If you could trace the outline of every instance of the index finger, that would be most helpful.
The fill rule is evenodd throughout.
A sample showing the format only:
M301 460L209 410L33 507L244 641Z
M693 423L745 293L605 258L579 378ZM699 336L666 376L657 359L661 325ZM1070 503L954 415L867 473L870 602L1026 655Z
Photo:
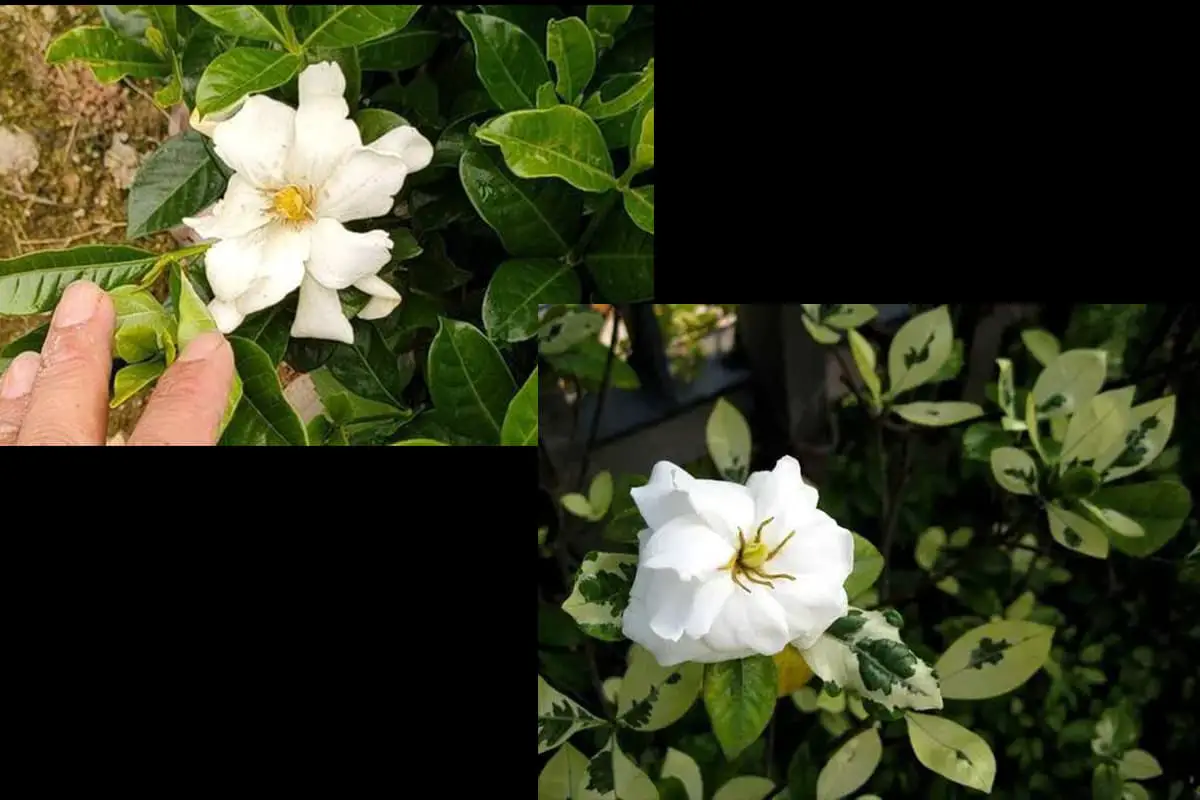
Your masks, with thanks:
M234 361L231 347L221 334L214 331L199 336L186 347L178 360L163 375L151 396L146 410L128 441L128 445L214 445L217 440L221 419L227 404L234 377Z

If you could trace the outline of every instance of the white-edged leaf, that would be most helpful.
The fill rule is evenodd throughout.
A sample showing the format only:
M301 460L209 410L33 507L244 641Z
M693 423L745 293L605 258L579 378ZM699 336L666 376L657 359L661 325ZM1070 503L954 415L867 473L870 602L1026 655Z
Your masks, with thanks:
M1136 473L1153 462L1163 450L1172 431L1176 408L1176 397L1171 395L1132 407L1125 435L1096 457L1093 467L1103 475L1103 482L1109 482Z
M595 552L590 552L584 559L578 572L572 592L562 606L586 634L607 641L618 641L622 639L622 616L628 603L629 590L634 578L637 560L634 556Z
M869 304L838 304L821 313L820 320L821 324L837 329L848 330L860 327L875 318L878 312L874 306Z
M553 688L540 674L538 680L538 750L539 754L556 748L578 731L600 726L603 722L578 704Z
M1114 509L1100 507L1085 499L1079 499L1079 505L1088 512L1092 519L1118 536L1132 538L1138 538L1145 536L1145 530L1139 522Z
M1037 493L1038 481L1038 473L1037 464L1030 455L1016 447L1000 447L991 451L989 460L994 478L1001 487L1014 494L1031 495Z
M917 758L926 768L952 781L989 794L995 777L996 767L995 756L986 742L975 733L944 717L910 712L905 716L910 743Z
M613 478L611 473L607 471L601 471L594 476L589 487L588 502L595 519L603 517L607 512L611 504L613 496Z
M921 401L893 406L892 410L907 421L915 424L932 427L942 427L952 425L982 416L984 411L978 404L957 401L935 402Z
M763 777L747 775L742 775L731 779L719 788L713 796L713 800L765 800L775 788L775 784L770 780Z
M546 764L538 778L538 800L575 800L580 797L578 791L586 773L589 759L568 742L562 746Z
M871 727L849 740L838 749L820 771L817 781L816 792L817 800L839 800L852 794L865 784L876 770L882 757L882 742L876 728Z
M751 447L751 433L747 422L739 410L724 398L718 398L706 422L706 443L709 454L722 476L727 480L742 483L749 471Z
M1141 749L1135 749L1127 752L1122 756L1119 766L1120 773L1123 778L1129 780L1146 780L1162 775L1162 768L1154 756L1150 753Z
M584 800L658 800L658 792L650 778L620 749L615 732L589 763L578 796Z
M1026 395L1025 421L1026 425L1026 429L1029 433L1031 441L1042 463L1048 463L1046 452L1041 443L1041 434L1039 426L1040 424L1036 409L1036 404L1032 393Z
M1028 621L1003 620L985 624L969 631L957 639L938 660L935 667L940 679L943 697L947 699L979 700L1004 694L1022 685L1040 669L1049 655L1055 628Z
M1065 470L1068 464L1091 461L1114 446L1119 446L1124 440L1136 387L1130 386L1097 394L1084 406L1071 416L1064 437L1059 462L1060 471Z
M891 342L888 357L888 372L889 378L888 397L892 398L932 380L950 355L953 344L953 330L948 308L944 305L914 317L904 324Z
M1046 507L1051 535L1058 542L1067 548L1095 558L1107 558L1109 553L1109 540L1099 526L1075 512L1064 508L1056 503L1048 503Z
M843 584L848 597L852 600L873 586L882 573L884 562L881 554L874 544L859 534L852 532L854 543L853 568L851 573Z
M882 387L880 378L877 371L876 353L869 341L855 330L849 329L847 334L853 359L873 402L878 406L882 396Z
M653 731L665 728L683 716L699 696L703 684L704 668L702 664L686 663L671 667L661 667L650 652L636 644L631 647L628 667L621 684L617 705L618 722L627 727L642 731Z
M1073 413L1081 408L1099 392L1106 377L1107 366L1105 350L1077 349L1063 353L1053 360L1039 375L1031 392L1032 399L1039 417L1050 418Z
M693 758L687 754L673 748L668 748L663 763L661 774L661 778L675 778L683 785L689 800L704 800L702 772Z
M1044 330L1035 328L1022 331L1021 338L1026 348L1043 367L1049 365L1062 352L1058 339L1052 334Z

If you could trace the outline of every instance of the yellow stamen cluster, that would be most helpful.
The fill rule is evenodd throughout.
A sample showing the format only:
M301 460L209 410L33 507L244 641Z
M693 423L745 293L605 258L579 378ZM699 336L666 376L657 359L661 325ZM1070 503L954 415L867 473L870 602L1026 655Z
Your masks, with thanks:
M775 548L771 549L762 541L763 531L775 518L768 518L759 525L753 540L748 542L743 531L738 528L739 550L721 570L729 570L734 583L748 593L752 590L738 579L743 578L749 582L773 588L772 580L795 580L794 576L782 573L768 573L762 568L781 551L794 535L795 531L790 532Z
M315 215L312 210L313 200L313 193L311 189L307 189L294 185L288 185L275 193L272 197L272 210L283 221L295 223L315 219Z

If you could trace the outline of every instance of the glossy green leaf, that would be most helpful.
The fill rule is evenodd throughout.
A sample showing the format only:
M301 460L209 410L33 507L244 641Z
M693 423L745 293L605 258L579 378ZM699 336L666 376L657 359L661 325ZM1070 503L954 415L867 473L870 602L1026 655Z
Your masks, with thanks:
M736 758L762 734L773 714L777 698L777 668L773 659L767 656L751 656L746 658L707 665L704 678L703 697L714 733L728 761Z
M165 360L154 360L136 364L128 365L120 369L114 377L113 397L110 401L110 408L117 408L157 380L166 369Z
M512 111L535 108L538 87L550 80L550 74L544 58L535 40L514 24L502 18L484 14L469 14L458 11L458 17L471 36L476 52L476 70L481 82L502 111Z
M552 84L548 82L541 85L538 89L536 97L536 108L540 109L551 108L561 104L561 101L556 93Z
M882 757L882 742L875 727L871 727L849 740L836 751L822 769L818 777L816 791L817 800L839 800L854 793L868 781L877 768Z
M586 23L577 17L569 17L565 19L549 21L546 30L546 50L549 60L554 64L556 75L555 89L559 95L571 104L578 105L584 91L594 75L597 59L596 45L591 32Z
M413 24L394 34L381 38L358 48L360 63L362 70L403 71L415 67L429 60L436 50L441 40L441 35L436 29Z
M589 27L601 33L612 35L626 22L632 11L634 5L588 5L586 13L586 20Z
M917 759L930 770L952 781L989 794L995 778L996 766L995 756L986 742L975 733L946 718L932 715L909 712L905 715L909 740Z
M279 28L277 19L271 6L231 5L194 5L188 7L202 18L218 28L244 38L283 44L286 40Z
M303 64L301 57L288 53L248 47L237 47L223 53L212 61L201 77L196 92L197 111L203 116L231 107L248 94L258 94L284 84L297 74Z
M12 361L17 356L25 352L39 352L43 347L50 325L46 323L11 341L0 349L0 375L4 372Z
M654 188L652 185L634 189L630 189L623 192L625 210L638 227L650 234L654 234Z
M994 697L1010 692L1028 681L1043 665L1049 656L1055 628L1032 622L1012 620L1004 620L989 623L973 629L955 640L935 664L941 683L943 697L947 699L976 700Z
M171 284L178 321L175 337L179 351L183 351L192 340L203 333L217 330L216 324L202 299L196 291L190 279L177 267L173 267ZM244 392L244 387L239 367L233 378L229 399L221 422L221 430L226 431L241 404ZM174 359L168 349L169 360Z
M1134 520L1144 530L1144 535L1136 538L1121 536L1108 537L1115 549L1127 555L1140 558L1153 554L1170 541L1180 530L1191 513L1192 503L1190 492L1183 484L1168 480L1157 480L1138 484L1104 487L1093 496L1090 501L1097 507L1118 512Z
M1119 764L1119 770L1123 778L1127 780L1149 780L1162 774L1161 766L1152 754L1144 750L1135 749L1127 752L1123 755Z
M690 708L700 693L705 671L702 664L687 663L671 667L661 667L650 652L636 644L630 649L628 665L619 689L616 714L619 724L640 731L654 731L664 729L682 717Z
M500 353L484 335L469 323L443 318L439 329L429 349L426 376L434 406L445 415L444 420L452 429L485 443L496 444L500 442L504 415L516 389L512 376Z
M126 285L110 292L116 316L116 323L113 336L113 351L116 356L129 364L135 364L152 358L160 354L165 354L168 362L174 361L176 351L174 337L175 321L157 299L149 291Z
M303 47L307 49L318 47L342 48L359 45L379 39L404 29L420 7L419 5L298 5L291 8L297 19L297 30L304 36Z
M0 315L29 315L53 310L69 284L79 280L88 280L107 290L136 283L148 273L158 258L157 254L137 248L120 245L85 245L67 250L48 250L8 259L0 259Z
M463 153L459 163L459 174L464 190L478 214L498 235L509 254L518 257L555 257L565 255L576 241L582 216L582 195L561 180L520 180L503 164L499 154L475 145Z
M633 167L635 171L640 172L654 166L654 117L653 98L651 94L640 106L631 123L628 149L633 160Z
M1105 483L1134 474L1152 463L1162 452L1171 435L1175 416L1176 401L1173 395L1146 402L1132 408L1125 433L1097 455L1092 467L1102 474Z
M602 135L591 118L573 106L562 105L552 108L512 112L493 119L477 130L476 135L482 140L499 146L508 168L520 178L559 178L581 190L591 192L604 192L615 187L612 161Z
M766 800L775 788L773 781L763 777L752 775L741 775L732 778L720 787L713 796L713 800Z
M168 229L180 224L185 216L197 214L220 198L226 185L225 177L206 149L203 137L195 131L187 131L164 142L141 166L130 188L127 204L128 223L127 234L131 239Z
M637 107L654 91L654 62L652 58L644 71L634 84L612 96L607 96L603 88L589 96L581 109L596 121L614 118L636 111Z
M537 444L538 434L538 367L533 372L510 402L503 421L501 432L501 444L507 446L533 446Z
M538 679L538 754L543 753L558 747L579 731L601 726L603 722L577 703L556 690L539 674Z
M479 6L480 10L485 14L501 18L517 26L531 37L538 44L544 40L547 27L551 20L564 16L563 12L558 6L547 4L489 4Z
M1093 461L1099 455L1123 444L1134 397L1135 387L1130 386L1121 389L1104 392L1096 395L1071 415L1062 444L1059 460L1060 471L1073 463Z
M637 560L635 556L595 552L586 555L577 573L571 594L562 605L563 610L568 613L585 633L594 638L613 642L622 641L622 616L628 604L628 594L634 578Z
M892 410L908 422L929 427L941 427L953 425L982 416L985 411L975 403L954 401L940 402L920 401L893 406Z
M1087 518L1056 503L1048 503L1045 507L1052 537L1059 543L1070 549L1095 558L1107 558L1109 553L1109 540L1102 528Z
M282 305L276 305L248 317L237 329L237 335L256 343L267 353L273 363L277 365L282 362L289 342L292 314Z
M706 425L706 444L709 455L725 480L742 483L749 473L751 453L751 435L749 426L741 412L724 398L718 398L708 417Z
M634 303L652 299L654 291L654 238L638 228L625 214L613 213L602 223L584 256L584 262L592 276L602 300L613 303Z
M882 397L882 385L877 370L876 352L870 342L851 327L847 331L852 357L872 401L878 406Z
M1038 492L1038 471L1036 462L1026 453L1018 448L1005 446L993 449L989 458L993 476L1001 487L1014 494L1032 495Z
M597 390L602 382L608 358L609 348L597 341L592 340L581 343L563 353L551 356L547 354L547 359L557 372L577 377L584 388L590 391ZM615 389L638 389L640 385L636 372L623 359L613 357L610 384Z
M589 759L567 742L561 746L545 765L538 777L538 791L537 800L575 800L581 796L578 792L581 783L585 777Z
M1031 395L1039 417L1053 417L1075 412L1091 400L1099 391L1105 379L1107 368L1105 351L1077 349L1063 353L1053 360L1039 375L1035 382Z
M56 38L47 48L45 58L48 64L55 65L73 61L79 61L88 65L108 84L126 76L137 78L165 77L171 74L171 64L148 46L127 38L107 27L77 27Z
M889 348L888 361L889 386L888 395L892 398L932 380L951 353L953 338L952 326L948 308L944 305L914 317L905 323L896 334Z
M859 534L852 532L854 543L853 568L851 573L843 584L848 597L851 601L873 586L882 573L884 564L882 556L874 544Z
M1058 357L1061 351L1060 344L1055 336L1042 329L1028 329L1021 332L1022 340L1026 348L1042 366L1047 366Z
M589 763L585 779L581 784L580 797L584 800L659 800L658 792L650 778L619 748L615 730L607 741Z
M409 124L405 118L389 110L377 108L368 108L360 110L354 114L353 119L359 129L364 145L369 144L395 128Z
M604 532L604 538L608 541L624 543L636 542L638 533L647 527L639 511L630 494L632 488L643 486L648 482L647 477L642 475L621 474L617 477L613 503L610 509L610 516Z
M354 341L352 345L340 344L325 366L340 383L356 395L395 407L401 407L405 405L401 395L413 375L412 364L402 369L399 358L387 347L375 324L356 319L353 323L354 331Z
M252 341L233 336L228 338L232 347L238 372L243 384L243 396L221 439L221 445L239 445L306 446L308 442L306 428L285 397L277 375L276 366L264 350Z

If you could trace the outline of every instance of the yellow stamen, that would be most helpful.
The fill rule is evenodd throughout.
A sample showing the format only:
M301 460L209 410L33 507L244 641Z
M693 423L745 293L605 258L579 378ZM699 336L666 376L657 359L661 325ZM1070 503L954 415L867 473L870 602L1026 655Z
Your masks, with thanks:
M293 185L288 185L274 194L272 198L272 207L274 212L283 219L290 222L300 222L311 219L315 216L311 210L312 192Z
M738 587L749 593L752 590L739 579L744 579L750 583L773 588L772 580L796 580L794 576L783 573L768 573L762 568L781 551L795 534L792 530L773 550L761 540L766 526L772 522L774 518L768 518L759 525L752 541L747 542L745 533L738 528L738 550L720 570L731 572L731 578Z

